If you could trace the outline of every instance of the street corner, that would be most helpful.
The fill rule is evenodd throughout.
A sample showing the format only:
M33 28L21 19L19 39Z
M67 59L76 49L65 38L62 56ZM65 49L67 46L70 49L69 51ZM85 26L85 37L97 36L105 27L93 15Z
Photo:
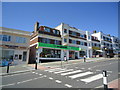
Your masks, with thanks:
M114 88L114 90L120 90L120 79L115 79L117 80L112 81L108 84L108 88Z

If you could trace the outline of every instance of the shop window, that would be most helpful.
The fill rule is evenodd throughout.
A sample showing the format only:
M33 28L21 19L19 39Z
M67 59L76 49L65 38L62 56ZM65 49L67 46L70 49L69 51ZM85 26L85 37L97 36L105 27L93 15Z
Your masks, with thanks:
M18 55L16 53L14 58L17 59L18 59Z
M40 55L40 57L47 58L60 58L61 56L61 51L60 50L56 50L52 49L43 48L43 50Z
M85 55L85 51L80 51L79 54L80 57L84 57Z
M19 55L19 59L22 59L22 55Z

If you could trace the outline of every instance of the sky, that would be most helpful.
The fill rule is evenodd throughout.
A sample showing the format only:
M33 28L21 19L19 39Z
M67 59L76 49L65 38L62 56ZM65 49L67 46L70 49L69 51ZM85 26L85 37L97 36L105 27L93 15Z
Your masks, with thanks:
M101 31L106 34L109 34L113 36L118 36L118 3L116 2L3 2L2 5L2 26L4 27L22 30L32 32L34 29L34 25L37 20L40 24L40 25L44 25L49 27L54 28L60 24L61 23L69 24L71 27L75 27L82 30L87 31L93 32L93 30L96 30L97 32Z

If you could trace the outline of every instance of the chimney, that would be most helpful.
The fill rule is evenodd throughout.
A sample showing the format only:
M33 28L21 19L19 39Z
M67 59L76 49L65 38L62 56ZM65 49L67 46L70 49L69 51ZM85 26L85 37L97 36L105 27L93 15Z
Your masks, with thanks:
M34 26L34 32L36 32L38 30L39 26L39 22L36 22Z
M94 29L93 33L97 33L96 29L95 31Z

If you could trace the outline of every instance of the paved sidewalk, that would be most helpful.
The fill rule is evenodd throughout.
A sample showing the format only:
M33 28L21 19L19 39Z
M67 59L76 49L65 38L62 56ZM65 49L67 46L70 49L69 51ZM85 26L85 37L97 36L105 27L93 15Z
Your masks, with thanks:
M55 68L60 67L64 67L64 66L78 63L84 63L84 60L82 59L78 59L74 60L62 61L51 62L43 63L38 63L37 67L39 67L37 68L43 70L46 69ZM101 61L112 60L116 58L106 58L100 57L102 58L90 58L86 60L87 64L89 62L97 62ZM35 67L35 64L29 64L29 66Z
M84 60L82 59L75 59L77 60L72 60L64 61L60 62L62 61L51 62L45 63L39 63L38 65L46 67L50 67L48 68L53 67L61 67L61 65L64 66L76 63L84 63ZM106 58L100 57L102 58L92 58L86 59L86 62L96 62L109 60L118 59L116 58Z
M112 80L109 84L108 82L108 88L115 88L115 90L120 90L120 78L118 79L117 79L113 81Z
M15 61L14 64L15 65L9 66L9 73L7 73L7 66L3 67L0 67L0 76L3 76L13 74L22 73L27 72L32 70L36 70L32 67L28 66L29 65L25 63L27 62Z

